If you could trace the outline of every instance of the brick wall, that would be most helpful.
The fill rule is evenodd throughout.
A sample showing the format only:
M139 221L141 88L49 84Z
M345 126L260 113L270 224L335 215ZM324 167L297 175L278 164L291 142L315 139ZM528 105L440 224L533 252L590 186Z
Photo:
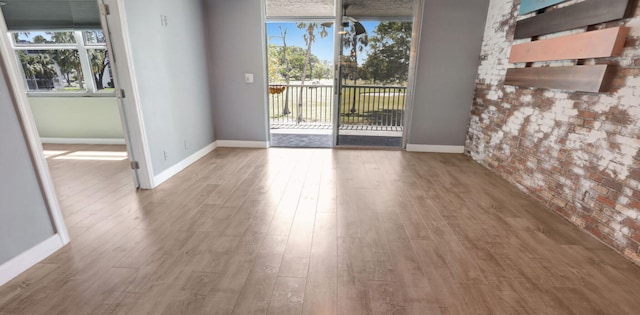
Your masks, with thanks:
M506 70L509 66L508 57L512 43L519 0L491 0L484 40L466 148L467 154L480 163L491 169L581 228L619 251L640 266L640 6L635 11L635 17L594 27L599 28L625 25L632 28L622 57L597 60L585 60L585 64L604 63L619 65L620 69L611 92L599 94L570 92L555 90L518 88L503 85Z

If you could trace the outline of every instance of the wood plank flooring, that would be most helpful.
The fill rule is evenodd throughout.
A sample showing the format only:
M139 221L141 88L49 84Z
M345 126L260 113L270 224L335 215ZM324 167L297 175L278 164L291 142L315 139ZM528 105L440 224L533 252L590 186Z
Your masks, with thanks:
M464 156L364 150L278 149L264 150L219 148L153 191L135 191L126 160L99 160L124 149L119 146L72 146L48 145L45 149L57 151L49 161L72 240L69 245L0 288L0 314L636 314L640 313L640 269ZM74 152L88 150L95 159L68 159Z

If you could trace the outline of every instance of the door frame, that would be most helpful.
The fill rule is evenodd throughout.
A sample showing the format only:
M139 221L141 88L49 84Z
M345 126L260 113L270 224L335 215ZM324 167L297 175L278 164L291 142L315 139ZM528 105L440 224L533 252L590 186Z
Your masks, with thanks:
M340 76L342 70L341 59L343 45L342 44L342 36L339 32L341 31L343 10L343 4L342 0L335 0L335 9L334 46L334 82L333 119L332 128L333 126L332 135L332 147L335 148L339 147L338 145L340 114L339 106L340 104L341 93L340 89L342 84Z
M413 110L415 101L414 94L416 84L418 57L423 19L424 5L424 0L414 0L412 23L412 36L408 74L407 87L405 101L405 112L403 124L402 143L400 149L405 150L410 134L410 125L412 121ZM342 38L338 32L341 31L336 26L335 35L334 70L334 87L335 91L334 96L333 148L338 148L343 147L337 144L339 133L339 119L340 109L339 109L341 94L341 83L340 74L342 70L340 60L342 44ZM336 6L336 25L341 22L343 12L342 9L342 0L335 0Z
M103 31L107 40L107 46L111 62L111 68L114 74L114 83L117 93L118 104L129 160L137 164L138 169L131 168L134 182L138 188L147 189L153 189L156 185L154 181L151 157L140 104L138 85L133 64L124 0L97 0L100 8L100 14ZM104 5L108 6L107 10Z
M419 50L421 39L421 32L422 28L425 2L425 0L414 0L414 12L412 28L412 46L410 52L409 71L408 76L407 89L405 101L405 110L404 125L402 143L402 149L405 151L411 134L411 126L413 114L413 110L415 106L415 95L417 72L419 57Z
M336 83L340 81L337 78L337 67L335 62L336 58L336 52L339 52L339 48L336 48L336 43L340 43L335 40L340 28L338 27L339 17L331 17L322 16L310 17L306 16L294 17L267 17L266 12L266 0L261 0L263 12L263 22L262 20L264 38L263 51L264 57L265 81L269 86L269 70L268 49L269 41L267 31L267 23L288 22L305 22L309 21L313 22L324 21L333 21L334 25L334 31L332 35L334 39L334 50L333 54L334 62L333 83L334 93L332 101L332 113L334 116L332 123L332 130L331 134L332 142L332 148L336 148L336 129L336 118L335 120L336 108L335 103L337 90ZM267 130L266 130L269 147L271 146L271 134L270 109L268 96L265 94L265 104L267 125ZM337 4L340 0L335 0Z

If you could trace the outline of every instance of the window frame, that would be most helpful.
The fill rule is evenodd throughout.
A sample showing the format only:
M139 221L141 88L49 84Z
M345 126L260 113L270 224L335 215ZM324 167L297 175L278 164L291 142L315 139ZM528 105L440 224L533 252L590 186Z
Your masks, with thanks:
M31 32L72 32L75 43L28 44L17 43L13 35L19 32L8 32L12 49L15 53L15 57L18 61L18 65L22 63L17 53L18 51L59 50L77 50L78 52L84 80L85 91L79 92L51 91L30 91L27 82L26 76L22 67L20 68L23 84L25 87L28 96L45 97L85 97L89 96L96 97L115 97L115 91L105 92L97 89L91 64L91 58L89 54L89 50L104 50L106 55L108 56L107 52L108 48L106 43L86 43L84 33L86 31L97 31L95 30L31 30Z

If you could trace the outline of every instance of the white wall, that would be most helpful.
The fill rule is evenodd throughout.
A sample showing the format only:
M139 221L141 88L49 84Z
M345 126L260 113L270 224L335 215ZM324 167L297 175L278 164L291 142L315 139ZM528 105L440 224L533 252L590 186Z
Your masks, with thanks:
M146 133L154 176L174 166L215 141L214 130L213 113L210 100L202 2L198 0L158 0L151 2L143 0L128 0L124 1L127 20L125 21L130 38L134 75L138 84L139 105L141 109ZM167 26L161 25L161 16L166 16Z
M247 141L267 141L266 84L266 68L263 52L265 48L263 28L263 14L260 0L205 0L208 36L212 98L215 116L216 135L218 140ZM253 73L255 82L247 85L244 80L244 73Z
M0 187L0 265L41 243L55 234L52 222L46 204L26 142L26 138L21 128L12 98L10 97L8 87L2 67L0 67L0 146ZM0 279L5 278L0 274Z
M417 69L414 107L408 143L415 145L458 146L462 149L465 142L473 97L485 22L488 10L489 0L425 0Z
M123 129L118 108L116 97L29 97L30 106L41 138L99 139L107 139L120 140L124 143Z
M464 146L472 101L483 33L489 0L425 0L423 25L421 35L414 109L409 139L409 144L420 145L459 146L461 153ZM264 47L262 12L259 0L205 0L208 27L209 55L212 65L210 72L212 77L211 88L216 119L216 134L218 139L233 140L266 141L267 137L265 102L266 89L264 60L262 54ZM243 73L255 73L255 84L244 84Z

